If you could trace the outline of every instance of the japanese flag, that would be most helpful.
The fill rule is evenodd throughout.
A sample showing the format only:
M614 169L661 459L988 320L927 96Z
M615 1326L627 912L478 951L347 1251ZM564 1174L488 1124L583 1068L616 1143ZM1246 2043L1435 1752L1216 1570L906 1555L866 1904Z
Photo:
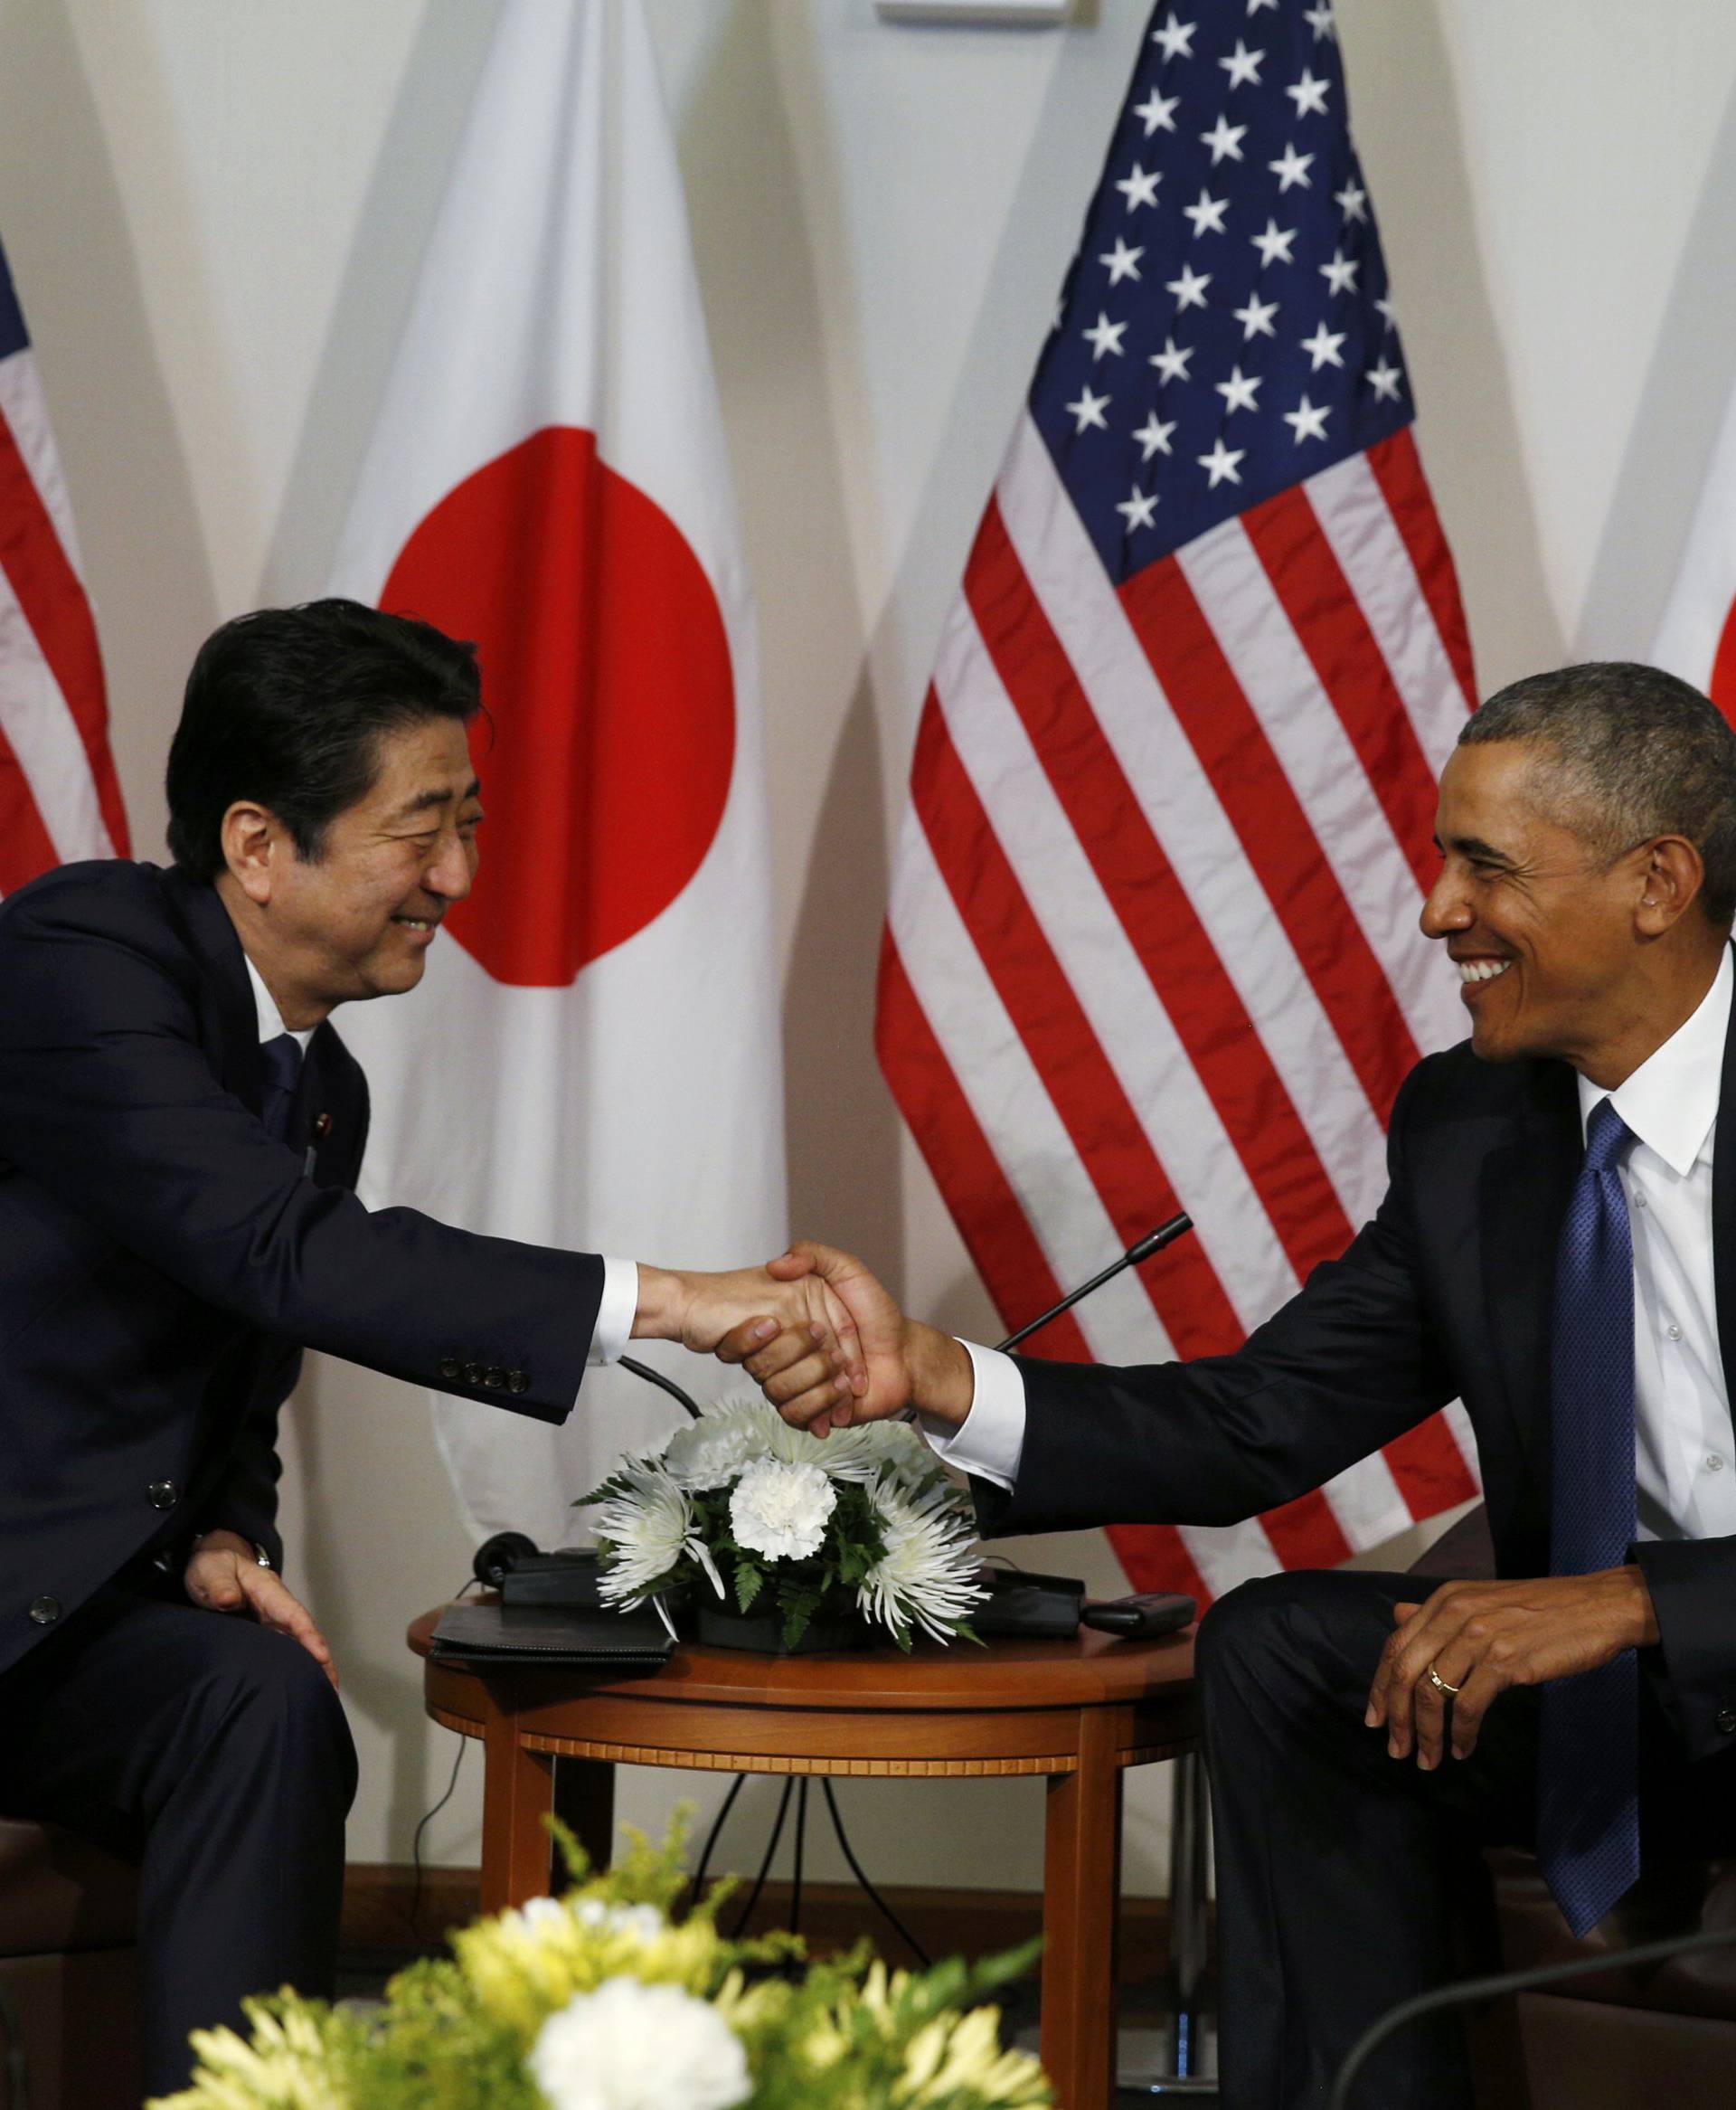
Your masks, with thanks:
M782 1102L753 621L675 156L638 0L507 0L458 151L341 544L331 589L476 641L492 726L471 731L486 817L476 890L448 915L418 991L345 1012L341 1029L370 1076L374 1112L362 1191L484 1233L677 1265L739 1265L775 1253L785 1239ZM435 1396L437 1436L474 1529L522 1528L546 1547L580 1534L570 1504L680 1411L628 1372L592 1370L564 1428ZM669 1349L664 1363L690 1390L717 1390L729 1374Z

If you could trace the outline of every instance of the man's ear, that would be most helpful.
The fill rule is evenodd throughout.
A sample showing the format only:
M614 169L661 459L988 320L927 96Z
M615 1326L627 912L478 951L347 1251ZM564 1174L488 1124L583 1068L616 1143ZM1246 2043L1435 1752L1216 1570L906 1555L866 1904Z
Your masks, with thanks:
M1636 926L1642 937L1659 939L1673 928L1698 899L1704 882L1704 865L1697 848L1684 837L1669 836L1657 838L1646 847L1640 898L1636 909Z
M226 810L221 827L221 842L228 869L250 901L262 907L271 899L274 870L278 870L292 850L285 828L270 810L252 801L237 801Z

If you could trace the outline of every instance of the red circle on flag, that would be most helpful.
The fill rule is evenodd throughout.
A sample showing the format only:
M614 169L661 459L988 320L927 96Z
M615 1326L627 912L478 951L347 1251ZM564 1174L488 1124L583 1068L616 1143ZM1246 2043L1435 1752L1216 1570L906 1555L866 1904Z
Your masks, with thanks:
M487 818L473 893L449 913L447 928L496 981L519 986L568 986L585 965L632 937L673 903L695 874L719 828L728 795L734 752L733 686L727 635L714 591L691 548L665 512L601 460L593 432L559 426L542 430L461 482L420 523L391 571L379 604L476 642L494 734L479 717L470 733Z

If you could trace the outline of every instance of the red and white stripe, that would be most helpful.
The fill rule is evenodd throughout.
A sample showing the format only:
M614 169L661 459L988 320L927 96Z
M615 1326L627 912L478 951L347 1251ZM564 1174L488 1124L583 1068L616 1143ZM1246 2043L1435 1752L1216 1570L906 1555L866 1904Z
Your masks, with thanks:
M92 612L82 578L71 513L32 350L27 346L0 360L0 895L61 862L129 854L126 818L108 742L106 690Z
M921 715L882 965L877 1043L886 1074L999 1309L1011 1326L1043 1308L1178 1206L1198 1230L1138 1276L1124 1275L1045 1332L1037 1353L1130 1364L1231 1350L1348 1240L1382 1191L1384 1129L1399 1083L1421 1053L1461 1037L1457 984L1417 929L1431 852L1436 777L1475 698L1468 647L1449 557L1408 429L1222 525L1115 588L1102 567L1036 428L1023 419L979 531ZM1455 1409L1281 1510L1234 1529L1121 1528L1110 1534L1134 1583L1211 1595L1279 1566L1326 1566L1477 1491L1469 1429Z

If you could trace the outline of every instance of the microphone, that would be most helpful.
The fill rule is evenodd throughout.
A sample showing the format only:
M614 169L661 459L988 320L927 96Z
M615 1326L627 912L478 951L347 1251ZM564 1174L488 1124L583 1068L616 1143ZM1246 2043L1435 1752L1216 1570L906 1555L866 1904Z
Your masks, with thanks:
M1193 1218L1181 1212L1136 1242L1122 1255L1037 1317L997 1344L998 1352L1010 1350L1109 1282L1126 1268L1140 1264L1193 1228Z

